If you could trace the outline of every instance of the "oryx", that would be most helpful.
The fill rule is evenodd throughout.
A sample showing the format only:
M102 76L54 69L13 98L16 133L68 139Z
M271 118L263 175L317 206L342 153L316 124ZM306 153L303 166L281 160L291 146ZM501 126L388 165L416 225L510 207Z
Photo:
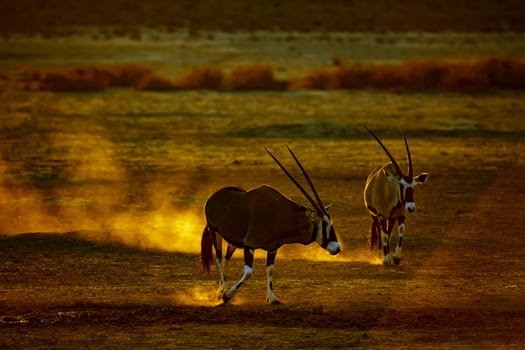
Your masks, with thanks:
M277 250L284 244L297 243L308 244L316 242L333 256L340 252L340 245L337 239L331 218L328 212L328 207L324 207L309 177L292 150L288 147L289 151L308 182L316 199L315 201L292 176L269 150L265 148L267 152L310 202L313 208L308 208L299 204L287 197L271 186L263 185L247 191L234 187L226 187L219 190L208 199L205 205L206 224L201 241L201 263L204 271L209 271L213 258L212 245L216 253L215 262L220 274L220 285L216 295L226 304L246 280L251 276L255 249L262 249L267 251L266 263L267 283L267 302L272 303L280 303L272 289L272 277ZM244 248L244 272L240 280L230 287L227 286L224 272L225 264L231 257L236 248ZM226 257L222 256L222 237L228 242Z
M377 245L380 251L383 246L383 264L386 265L390 264L390 254L389 249L391 233L396 221L398 225L398 242L394 254L394 264L399 265L401 258L401 249L403 235L405 228L405 213L407 209L410 213L415 210L414 193L416 184L425 182L428 176L427 172L413 177L413 165L406 135L403 131L403 136L406 148L408 165L408 174L405 175L398 164L382 142L371 130L367 128L368 132L374 137L390 159L391 163L378 167L370 173L367 179L364 191L364 197L365 205L369 211L372 218L370 242L370 247L371 251Z

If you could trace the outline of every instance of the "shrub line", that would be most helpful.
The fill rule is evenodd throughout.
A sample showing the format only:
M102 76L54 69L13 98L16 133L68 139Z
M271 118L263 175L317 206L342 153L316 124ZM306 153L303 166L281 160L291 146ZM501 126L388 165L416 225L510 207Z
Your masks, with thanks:
M449 91L469 93L489 91L491 89L525 89L525 59L501 55L468 60L409 60L396 64L384 64L372 63L358 64L335 60L332 66L313 68L304 75L291 77L286 80L277 79L270 64L258 62L234 67L227 75L219 66L213 65L195 66L174 80L157 75L150 67L143 65L129 65L108 67L98 66L91 66L72 69L39 70L23 74L17 79L22 82L24 88L51 91L101 91L111 87L124 86L146 91L196 90L202 89L222 91L249 91L253 90L276 91L302 89L325 90L379 88L398 92L407 91ZM0 76L4 81L9 79L9 74L0 72Z

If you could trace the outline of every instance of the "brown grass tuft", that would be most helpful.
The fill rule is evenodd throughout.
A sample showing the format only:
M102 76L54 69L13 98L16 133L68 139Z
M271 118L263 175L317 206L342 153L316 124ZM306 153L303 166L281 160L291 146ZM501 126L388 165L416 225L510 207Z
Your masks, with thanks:
M377 88L395 91L449 91L469 93L488 91L492 89L525 89L525 59L507 56L495 56L471 60L410 60L397 64L353 64L337 59L333 66L313 68L307 74L284 81L276 79L271 66L263 63L257 63L235 67L226 77L219 66L211 65L194 67L173 81L155 74L150 67L142 65L130 65L111 67L90 66L69 70L23 70L18 72L15 79L28 89L35 89L57 91L99 91L111 86L128 86L143 90L201 89L259 90L316 89L320 90ZM0 81L4 81L4 86L13 77L4 72L0 72Z
M525 61L521 59L502 56L473 60L458 61L420 60L411 60L398 64L357 64L339 63L333 67L315 68L307 75L297 78L292 78L290 82L291 88L319 89L346 89L377 88L397 90L402 89L422 91L433 90L443 90L468 93L486 91L492 88L509 89L525 89Z
M491 88L491 85L483 69L475 63L467 62L459 62L455 63L448 63L446 73L443 77L441 82L438 88L443 90L450 91L470 93L471 92L480 92L485 91Z
M318 68L315 68L307 75L295 78L291 78L288 86L292 89L315 89L320 90L335 89L340 88L336 76L339 68L331 67L322 67Z
M95 67L87 67L66 71L58 71L42 72L34 77L41 79L39 81L39 86L40 90L59 91L69 91L73 92L82 91L97 91L104 90L109 84L109 80L106 74L101 70Z
M511 57L509 56L496 56L480 59L477 63L478 69L484 72L490 84L497 87L505 89L525 89L525 60Z
M264 63L255 63L253 64L235 67L226 79L226 85L233 90L284 90L287 86L287 82L278 80L274 77L272 66Z
M147 66L141 65L125 65L112 68L106 68L105 71L107 75L111 86L136 86L141 83L144 79L153 74L152 69Z
M214 65L205 66L195 67L189 71L185 73L176 81L176 85L183 89L213 89L217 90L221 88L224 79L223 74L220 68Z
M178 88L174 82L169 79L153 74L147 76L140 81L136 83L135 87L140 90L157 91L167 91L174 90Z

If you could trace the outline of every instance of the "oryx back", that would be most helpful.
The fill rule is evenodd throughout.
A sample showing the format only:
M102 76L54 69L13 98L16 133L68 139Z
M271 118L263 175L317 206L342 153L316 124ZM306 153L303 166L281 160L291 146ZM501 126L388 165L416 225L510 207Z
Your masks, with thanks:
M307 244L312 242L312 235L307 234L313 231L313 223L307 218L306 208L301 206L295 202L283 195L274 188L266 185L263 185L246 192L246 206L248 207L250 219L249 224L244 241L244 245L254 248L260 248L270 251L275 250L284 244L295 243Z
M371 172L367 179L364 194L365 204L370 211L374 214L386 218L390 217L394 208L398 207L399 199L399 185L396 179L396 170L393 164L391 163L377 168Z
M243 247L243 240L248 227L249 215L249 209L246 204L246 194L247 192L237 187L225 187L214 193L207 201L204 207L206 219L208 226L212 227L219 232L224 239L231 244L238 247Z

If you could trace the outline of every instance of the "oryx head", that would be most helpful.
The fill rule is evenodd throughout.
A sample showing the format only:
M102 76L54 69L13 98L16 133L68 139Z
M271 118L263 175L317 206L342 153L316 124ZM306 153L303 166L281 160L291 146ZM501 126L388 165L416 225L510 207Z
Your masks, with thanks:
M428 177L428 173L422 173L416 176L413 175L413 165L406 135L403 131L403 136L406 148L408 167L408 174L404 174L400 167L386 147L382 142L370 129L366 128L370 134L374 137L390 159L395 168L397 173L394 179L398 182L400 191L399 193L400 201L409 212L414 212L416 207L414 197L415 186L419 183L424 183Z
M332 220L328 212L329 206L324 206L309 176L289 146L287 146L290 153L301 170L307 181L316 199L315 201L286 169L269 150L265 148L266 152L270 155L283 171L298 188L313 206L312 209L307 210L307 214L314 225L315 239L320 246L328 251L330 255L335 255L339 253L341 249L335 233Z

